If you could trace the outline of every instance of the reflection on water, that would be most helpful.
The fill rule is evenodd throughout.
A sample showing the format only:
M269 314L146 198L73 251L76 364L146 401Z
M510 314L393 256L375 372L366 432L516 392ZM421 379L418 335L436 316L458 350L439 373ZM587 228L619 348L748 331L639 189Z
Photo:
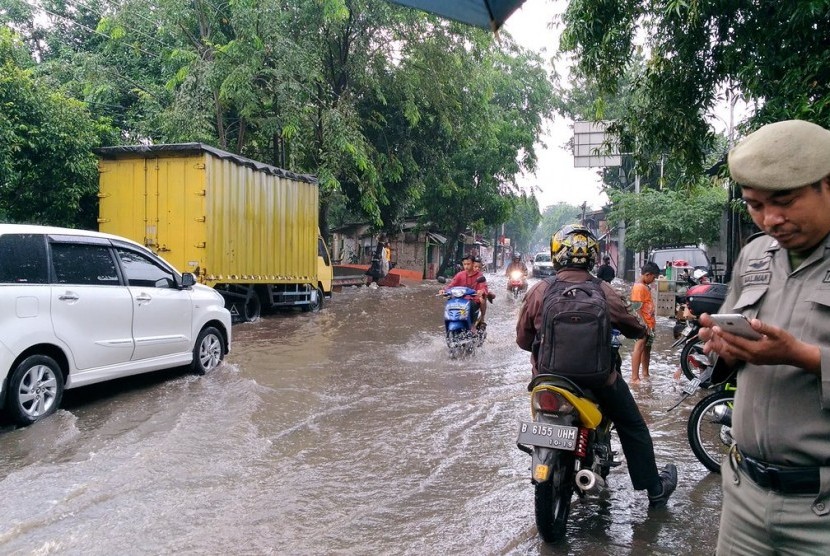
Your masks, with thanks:
M225 366L202 378L177 371L130 379L69 396L69 404L51 419L26 429L0 431L0 553L79 553L386 554L577 554L712 553L719 510L719 482L694 459L685 437L685 420L694 400L667 414L680 392L672 379L678 355L669 350L672 321L661 322L652 362L652 381L633 388L655 438L658 463L676 462L682 479L668 511L648 513L645 493L633 493L624 465L612 472L608 497L574 502L566 543L545 547L536 536L528 457L515 448L517 422L529 413L526 385L529 375L528 355L516 348L514 327L519 304L500 294L488 312L488 342L475 357L449 361L442 334L442 299L435 297L436 283L403 288L349 288L333 298L319 314L280 314L235 327L234 351ZM506 284L501 276L490 276L491 288L499 295Z

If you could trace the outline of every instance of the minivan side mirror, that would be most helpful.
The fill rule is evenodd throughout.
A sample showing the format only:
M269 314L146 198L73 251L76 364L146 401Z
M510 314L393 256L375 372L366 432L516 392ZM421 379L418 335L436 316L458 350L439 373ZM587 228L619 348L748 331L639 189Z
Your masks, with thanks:
M194 274L190 273L183 273L181 280L181 288L187 288L191 287L195 285L196 281Z

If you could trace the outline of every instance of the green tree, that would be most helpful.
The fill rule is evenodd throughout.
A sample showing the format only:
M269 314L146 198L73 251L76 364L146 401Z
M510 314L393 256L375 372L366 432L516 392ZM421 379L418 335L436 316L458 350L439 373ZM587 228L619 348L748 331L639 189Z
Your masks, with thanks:
M112 130L106 123L98 122L80 102L63 96L32 76L31 62L26 59L14 34L8 28L0 28L0 162L0 216L8 221L96 228L97 208L97 162L91 149L112 140Z
M492 35L375 0L204 0L185 3L175 0L87 0L81 8L63 0L43 0L50 22L40 26L26 1L9 0L9 8L0 10L0 20L22 31L37 64L32 67L40 82L84 102L94 117L108 116L118 125L123 142L151 141L155 143L200 141L298 172L316 174L320 180L321 220L324 233L331 205L338 207L338 215L368 219L379 229L393 230L403 215L423 213L450 232L458 226L483 228L507 219L510 195L515 194L514 175L535 165L534 143L550 110L551 90L540 60L522 51L507 39L497 46Z
M581 213L581 208L567 203L559 202L546 208L542 215L541 220L532 237L532 244L541 248L541 250L548 250L550 245L550 240L553 234L563 226L567 224L571 224L579 222L579 216Z
M574 55L580 72L595 80L600 90L609 93L616 91L639 52L638 37L649 37L646 67L634 83L639 102L622 117L621 124L637 144L639 152L665 154L669 160L677 161L691 177L700 175L715 138L706 120L718 102L740 96L757 108L749 126L789 118L803 118L830 127L830 62L827 46L830 42L830 27L821 23L830 20L830 5L827 1L755 2L748 0L716 1L659 0L655 1L571 0L564 17L566 26L562 36L561 49Z
M535 196L528 196L524 193L515 197L513 203L510 217L504 227L505 235L511 239L514 249L520 252L528 252L532 244L531 241L537 228L542 218L540 213L538 201Z
M611 223L627 222L626 235L626 246L638 251L647 251L653 247L668 244L710 244L719 241L721 219L727 206L727 193L724 187L712 187L709 183L705 182L689 189L674 191L657 191L650 188L638 194L616 191L611 193L612 206L608 216Z

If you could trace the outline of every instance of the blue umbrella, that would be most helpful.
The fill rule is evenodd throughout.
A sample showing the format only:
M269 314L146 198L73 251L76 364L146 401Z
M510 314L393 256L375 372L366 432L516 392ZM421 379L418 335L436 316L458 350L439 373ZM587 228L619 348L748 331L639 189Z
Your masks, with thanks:
M450 19L485 29L496 31L503 25L507 18L523 4L525 0L388 0L397 4L422 10Z

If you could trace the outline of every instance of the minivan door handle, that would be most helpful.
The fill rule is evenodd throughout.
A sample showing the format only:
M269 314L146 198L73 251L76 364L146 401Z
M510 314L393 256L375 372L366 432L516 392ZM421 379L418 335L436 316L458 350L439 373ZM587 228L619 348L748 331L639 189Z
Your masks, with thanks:
M153 299L152 298L151 296L145 293L141 293L134 299L139 302L149 302Z
M77 301L79 298L79 296L73 292L67 291L67 292L61 295L60 295L58 299L64 301Z

